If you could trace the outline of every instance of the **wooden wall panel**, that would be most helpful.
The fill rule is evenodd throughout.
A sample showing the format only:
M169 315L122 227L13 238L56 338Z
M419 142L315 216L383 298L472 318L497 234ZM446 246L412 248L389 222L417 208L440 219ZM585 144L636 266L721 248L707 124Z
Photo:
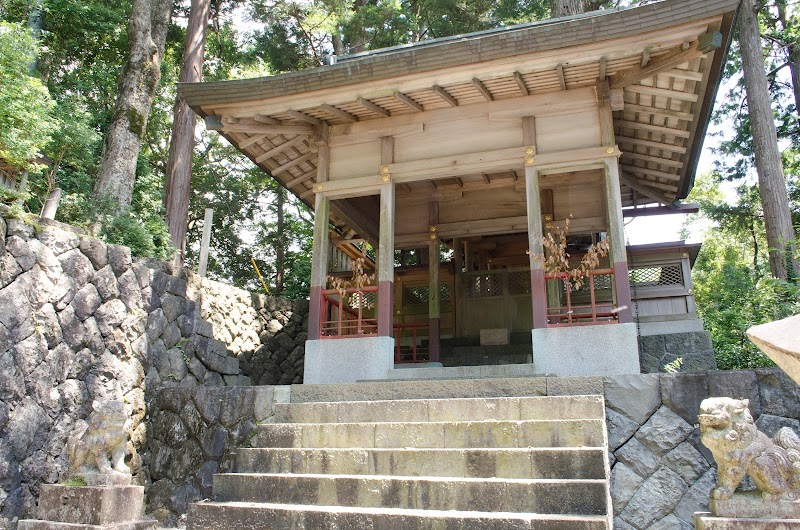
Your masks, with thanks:
M330 172L329 181L358 177L371 176L377 176L380 170L381 154L380 143L377 139L373 141L349 145L333 146L330 150Z
M520 216L526 215L525 192L517 191L513 188L499 188L487 190L464 192L462 199L453 201L441 202L439 208L439 222L448 223Z
M424 131L420 133L396 138L395 151L395 161L400 162L452 155L515 147L522 147L521 119L489 120L486 115L478 117L442 122L426 123Z
M596 110L565 115L536 117L536 126L537 152L542 153L554 152L572 149L595 147L600 145L600 131L599 114Z

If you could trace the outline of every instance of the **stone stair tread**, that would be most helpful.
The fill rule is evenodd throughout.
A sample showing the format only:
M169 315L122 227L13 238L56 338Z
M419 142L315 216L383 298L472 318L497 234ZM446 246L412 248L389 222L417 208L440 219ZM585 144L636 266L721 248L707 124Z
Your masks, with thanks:
M486 477L423 476L409 475L369 475L345 474L299 473L266 473L237 472L233 473L216 473L214 477L224 477L228 478L237 477L250 478L254 477L273 478L282 478L287 477L296 478L333 480L340 479L375 480L383 480L387 481L394 480L424 481L454 483L502 483L525 484L551 484L574 483L592 483L601 484L605 483L605 479L586 479L578 478L556 479L529 479Z
M576 521L587 520L606 521L606 516L602 515L547 514L507 512L487 512L444 510L405 509L401 508L379 507L351 507L332 505L305 505L282 503L263 503L236 501L212 502L208 500L191 504L195 506L222 506L258 508L275 508L298 511L341 512L339 513L354 512L369 514L392 513L400 515L414 515L427 516L496 519L516 518L525 519L575 520Z

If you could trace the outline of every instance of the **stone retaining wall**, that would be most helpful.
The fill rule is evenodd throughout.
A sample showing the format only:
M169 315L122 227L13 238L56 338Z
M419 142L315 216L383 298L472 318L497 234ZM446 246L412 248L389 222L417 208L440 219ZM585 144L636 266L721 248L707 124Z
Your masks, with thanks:
M152 261L132 261L130 250L78 234L63 226L44 226L16 219L4 219L0 211L0 527L16 528L16 518L33 513L40 483L57 483L66 465L66 440L76 421L88 417L94 401L123 398L133 419L130 435L131 466L137 482L146 486L151 481L141 455L152 428L148 426L148 404L159 388L171 386L275 384L301 382L307 302L291 302L264 295L256 295Z

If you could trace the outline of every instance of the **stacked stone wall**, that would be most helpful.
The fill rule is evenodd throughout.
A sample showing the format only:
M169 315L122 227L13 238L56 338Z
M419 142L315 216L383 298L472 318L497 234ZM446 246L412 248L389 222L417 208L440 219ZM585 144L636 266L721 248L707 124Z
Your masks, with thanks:
M716 482L716 469L713 457L701 443L697 419L700 403L708 397L728 397L749 399L751 412L760 430L771 437L783 426L788 426L800 433L800 387L779 369L765 369L684 374L649 374L604 378L604 388L612 468L611 489L615 518L615 528L619 530L693 530L693 513L708 510L709 495ZM741 488L752 489L752 484L746 480Z
M150 485L150 471L141 458L149 438L158 427L150 418L150 402L160 387L229 386L301 382L307 301L293 302L265 295L256 295L152 261L131 259L130 250L79 234L62 225L40 225L34 222L3 218L0 211L0 528L15 528L17 518L33 514L40 484L58 482L66 466L66 442L77 420L88 418L94 402L122 398L133 420L130 435L130 463L139 484Z

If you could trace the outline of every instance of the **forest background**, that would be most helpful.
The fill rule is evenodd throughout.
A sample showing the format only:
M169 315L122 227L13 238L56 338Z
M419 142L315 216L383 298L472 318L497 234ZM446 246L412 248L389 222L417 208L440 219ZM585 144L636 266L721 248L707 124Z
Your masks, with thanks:
M37 214L54 187L64 191L57 220L88 229L111 242L129 245L135 255L168 259L174 253L165 221L165 178L176 91L191 5L189 0L176 0L172 3L158 85L142 137L130 207L122 210L95 193L105 138L114 119L119 77L136 32L131 20L133 2L102 0L0 0L0 160L29 171L26 184L15 174L15 189L0 188L0 201ZM201 74L205 80L235 79L273 74L318 66L329 53L340 55L538 20L562 14L566 4L578 4L579 10L616 8L649 3L645 0L594 2L587 0L199 0L209 7L206 50ZM714 171L699 176L688 202L699 202L702 212L687 220L686 229L703 230L703 247L693 272L698 309L712 335L719 368L743 368L770 364L747 340L744 331L753 325L800 312L800 291L794 275L783 281L771 276L761 203L754 173L753 142L743 80L739 39L735 36L714 115L717 133ZM199 126L195 132L185 265L196 269L205 208L215 210L209 276L251 289L261 288L250 259L255 259L273 293L300 299L309 294L312 212L218 135ZM758 4L760 32L795 235L800 225L800 126L800 26L797 2L773 0ZM136 0L155 4L166 0Z

